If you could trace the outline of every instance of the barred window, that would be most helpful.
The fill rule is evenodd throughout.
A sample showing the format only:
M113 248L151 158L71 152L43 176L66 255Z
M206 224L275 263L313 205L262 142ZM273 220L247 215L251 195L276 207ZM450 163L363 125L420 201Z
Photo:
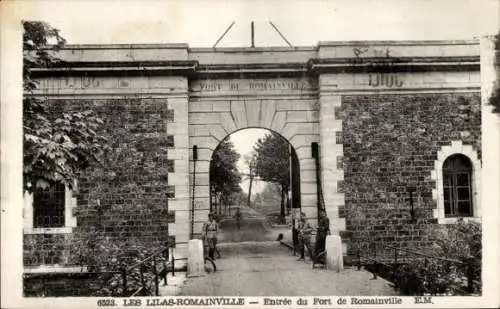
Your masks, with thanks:
M33 192L33 227L38 228L59 227L63 227L65 223L65 185L61 183L53 182L48 186L50 187L44 189L38 188Z
M175 186L173 186L169 185L168 187L167 185L167 198L175 198Z
M472 173L472 165L470 160L466 156L459 154L455 154L446 159L443 165L443 178L444 208L446 217L454 217L473 216L473 209L471 193Z
M167 168L169 173L174 173L175 171L175 167L174 169L175 163L174 165L174 160L169 160L171 159L167 160Z
M166 147L174 147L174 136L172 135L167 135L166 138Z
M336 133L335 131L336 139L336 144L343 144L343 135L341 131L337 131Z
M344 205L340 205L339 207L338 205L338 214L339 218L346 218L346 212L345 207Z

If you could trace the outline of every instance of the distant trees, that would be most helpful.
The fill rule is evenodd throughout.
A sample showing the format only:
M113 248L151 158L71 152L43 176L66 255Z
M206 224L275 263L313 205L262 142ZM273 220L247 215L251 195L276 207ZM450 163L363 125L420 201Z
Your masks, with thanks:
M290 187L290 149L288 142L279 135L275 133L270 133L259 139L254 147L256 154L256 160L255 171L261 180L276 183L281 186L281 194L280 213L281 221L285 222L285 208L288 201L288 191Z
M241 176L237 168L236 164L240 156L234 149L234 144L228 139L224 139L214 151L210 165L210 174L209 174L212 193L214 195L215 205L215 211L219 214L223 205L227 207L231 202L232 198L235 198L242 191L239 185L241 181Z
M57 56L57 51L67 42L60 35L58 30L44 22L23 21L23 88L24 92L23 101L23 175L24 189L31 192L36 188L46 188L56 182L63 183L71 188L80 171L88 167L91 162L100 162L100 155L106 147L106 139L97 132L103 121L91 110L76 111L56 110L48 99L35 95L39 83L33 76L33 69L50 67L62 62ZM59 105L64 103L59 101Z
M256 193L253 199L253 207L258 211L264 214L274 213L280 210L281 192L281 186L276 183L266 183L263 189L260 193Z

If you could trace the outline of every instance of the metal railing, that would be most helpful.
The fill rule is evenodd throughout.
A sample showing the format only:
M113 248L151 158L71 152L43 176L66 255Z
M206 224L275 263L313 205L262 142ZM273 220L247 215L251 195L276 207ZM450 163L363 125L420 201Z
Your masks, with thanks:
M168 268L167 267L170 262L163 261L163 272L160 270L158 270L158 257L161 255L165 255L165 258L168 259L169 248L167 247L132 265L121 270L123 281L123 287L124 297L128 292L128 280L127 276L132 273L136 270L139 270L140 287L133 291L130 296L135 296L140 295L144 296L148 295L152 295L151 291L149 290L149 286L152 280L154 280L154 286L155 290L153 295L158 296L159 294L159 280L160 274L163 274L163 278L166 285L167 279ZM145 277L149 270L153 273L153 278L148 281Z
M123 297L144 296L159 296L160 291L160 281L163 280L163 284L164 286L168 285L167 276L169 272L175 277L175 262L181 260L186 260L186 258L177 259L173 256L169 260L169 247L166 247L131 265L122 267L119 271L111 271L99 272L100 274L109 276L103 285L107 285L114 276L121 276L122 290L121 294ZM135 280L135 287L131 287L133 281L131 277ZM139 286L137 288L137 280Z
M371 268L373 275L373 279L377 279L378 275L388 270L390 272L388 280L393 281L395 289L401 288L401 283L397 279L404 275L404 267L412 267L415 261L422 262L425 270L433 262L440 263L439 267L446 270L455 271L457 275L464 275L465 280L459 280L455 284L448 286L452 290L461 295L467 295L474 292L474 285L479 283L480 279L476 273L474 259L470 258L466 261L459 260L435 256L413 250L382 244L373 244L374 250L363 254L359 248L356 252L357 264L358 271L363 266ZM413 279L420 283L425 282L429 284L432 279L418 273L412 272Z

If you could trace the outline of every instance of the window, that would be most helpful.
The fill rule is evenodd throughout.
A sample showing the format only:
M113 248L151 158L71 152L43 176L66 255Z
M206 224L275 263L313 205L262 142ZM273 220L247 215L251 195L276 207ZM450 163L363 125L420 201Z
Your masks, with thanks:
M175 167L174 160L172 160L168 159L167 162L167 169L169 173L174 173L175 170L174 165Z
M476 151L472 145L468 144L464 144L460 141L452 141L450 145L444 145L437 153L437 157L434 163L434 169L432 170L430 179L435 182L435 186L432 190L432 197L435 202L436 207L433 211L433 217L437 219L439 224L451 224L456 223L459 218L463 218L467 221L481 221L481 162Z
M341 131L337 131L336 133L335 131L336 139L336 144L343 144L343 135Z
M73 191L63 184L54 182L45 189L38 188L31 192L25 192L24 197L24 233L29 234L48 234L71 233L73 227L76 227L76 218L72 215L76 206L76 197L73 196ZM73 186L76 189L76 180Z
M65 185L61 183L52 182L49 187L44 189L40 188L35 189L33 196L33 228L63 227L65 222L65 200L66 194Z
M172 135L167 135L166 138L166 147L174 147L174 136Z
M167 198L175 198L175 186L173 186L169 185L168 187L167 185Z
M443 165L443 187L444 209L446 217L452 217L473 216L473 211L471 194L472 172L472 165L469 159L463 155L458 154L450 156L446 159Z
M338 214L339 218L346 218L345 206L344 205L340 205L339 207L338 205Z

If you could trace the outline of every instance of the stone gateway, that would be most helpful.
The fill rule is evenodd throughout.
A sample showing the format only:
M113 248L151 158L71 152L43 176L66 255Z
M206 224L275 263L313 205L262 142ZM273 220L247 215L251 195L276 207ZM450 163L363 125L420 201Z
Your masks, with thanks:
M429 242L428 228L454 222L459 218L481 221L481 116L482 112L480 41L467 41L403 41L321 42L315 47L280 48L191 48L183 44L155 45L66 45L58 54L64 60L60 66L35 70L40 86L35 95L51 100L54 111L93 109L104 121L103 133L109 139L111 150L107 152L104 166L93 166L83 172L73 191L66 188L54 188L51 196L59 201L57 214L39 207L36 196L25 194L24 217L24 265L26 271L80 268L86 264L74 246L91 242L128 243L135 241L158 249L168 240L175 242L175 258L186 258L189 237L198 238L210 208L209 169L211 156L220 141L232 133L245 128L265 128L278 133L290 142L297 155L300 178L300 208L308 218L317 218L318 198L323 198L332 231L339 231L346 254L374 243L399 244L406 246L426 246ZM319 165L311 152L312 143L319 145ZM197 149L196 165L193 160L194 145ZM93 252L100 255L98 245Z

